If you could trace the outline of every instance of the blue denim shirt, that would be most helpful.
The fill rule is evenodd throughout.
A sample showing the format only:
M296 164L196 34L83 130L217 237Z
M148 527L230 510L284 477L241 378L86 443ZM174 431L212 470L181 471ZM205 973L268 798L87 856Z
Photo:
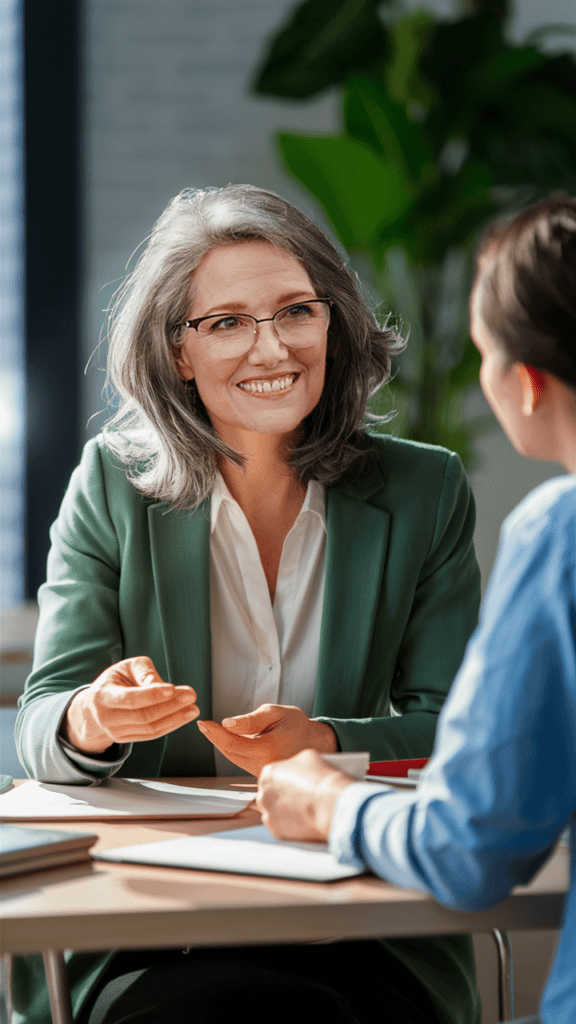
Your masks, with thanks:
M563 829L570 827L571 879L561 937L540 1010L545 1024L576 1024L576 532L576 475L551 480L534 491L510 514L503 527L500 548L480 619L439 720L434 751L416 791L383 790L370 783L357 783L345 790L338 801L330 835L330 848L342 863L363 864L393 883L430 892L439 902L453 909L482 910L505 898L514 886L528 883L550 855Z

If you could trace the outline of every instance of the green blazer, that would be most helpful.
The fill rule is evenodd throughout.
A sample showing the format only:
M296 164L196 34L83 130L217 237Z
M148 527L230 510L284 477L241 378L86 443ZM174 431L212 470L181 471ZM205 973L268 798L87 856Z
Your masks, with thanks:
M368 750L372 760L430 755L437 717L477 619L480 592L479 573L473 549L474 501L459 458L445 449L379 436L372 456L359 480L326 489L326 576L314 716L332 724L342 750ZM97 439L88 443L52 530L47 582L39 591L40 614L33 669L20 704L16 735L20 758L30 776L46 781L84 783L114 772L127 776L214 775L213 748L192 723L161 739L116 748L112 761L95 764L70 758L57 741L58 728L74 690L91 682L108 666L126 657L147 654L161 675L177 685L193 685L203 719L211 717L211 659L209 583L209 502L192 512L175 512L164 504L144 498L128 480L125 471ZM471 953L466 937L386 943L427 986L443 1020L453 1024L473 1021L477 1012ZM15 1002L28 1022L48 1022L45 993L35 979L38 958L21 958L14 976ZM107 957L75 954L70 963L75 1013L100 976Z

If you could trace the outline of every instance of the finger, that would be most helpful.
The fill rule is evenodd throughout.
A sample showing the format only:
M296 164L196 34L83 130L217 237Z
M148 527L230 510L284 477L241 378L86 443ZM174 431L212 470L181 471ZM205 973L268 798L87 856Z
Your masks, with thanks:
M172 700L158 703L151 706L135 707L100 707L99 716L103 724L106 723L107 727L118 727L142 724L146 726L153 726L170 716L175 715L198 717L200 711L196 704L189 699L173 698Z
M179 728L196 718L199 713L199 708L193 708L186 711L178 711L159 719L152 723L145 723L141 721L134 721L122 723L115 723L114 729L110 731L114 741L122 743L135 742L158 738Z
M117 684L125 687L144 686L158 684L169 686L170 684L163 680L157 671L151 659L143 656L130 658L113 665L110 669L103 673L101 678L113 677Z
M241 735L255 735L268 729L278 722L282 720L284 716L284 710L281 706L269 705L264 705L262 708L248 714L222 719L222 725L228 730Z
M217 723L205 720L197 723L200 730L216 747L224 753L229 752L244 754L248 756L250 752L254 750L254 743L259 741L256 740L234 735Z
M195 690L190 686L184 685L179 686L174 686L174 690L177 695L181 693L183 697L184 696L191 697L195 703L197 699L197 695Z
M108 705L115 708L137 709L152 708L176 701L180 704L193 705L197 696L191 688L176 688L170 684L124 687L108 681L102 687L98 697Z
M264 740L236 737L221 728L214 723L209 724L217 728L204 728L205 723L197 722L199 729L216 748L226 757L249 774L258 775L263 765L272 759L267 744Z
M128 672L139 685L146 685L152 683L163 683L164 681L158 673L152 660L145 656L139 656L127 660L124 664Z

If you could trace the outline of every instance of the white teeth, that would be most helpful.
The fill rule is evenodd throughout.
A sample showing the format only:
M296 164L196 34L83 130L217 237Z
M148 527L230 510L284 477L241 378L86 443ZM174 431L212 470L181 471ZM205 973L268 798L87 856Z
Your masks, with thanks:
M238 384L240 388L253 394L268 393L289 388L295 381L298 375L296 372L283 377L272 380L243 381Z

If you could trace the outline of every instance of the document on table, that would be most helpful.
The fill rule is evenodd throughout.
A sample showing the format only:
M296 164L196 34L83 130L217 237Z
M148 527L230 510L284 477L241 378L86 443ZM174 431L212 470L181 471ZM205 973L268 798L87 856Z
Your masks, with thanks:
M93 856L99 860L237 873L326 882L363 874L366 868L357 868L338 863L325 844L282 841L275 839L264 825L201 836L188 836L176 839L111 849Z
M187 787L163 782L112 777L95 786L59 785L29 780L0 795L0 818L9 821L115 819L120 817L134 819L232 817L251 803L254 797L253 793Z

